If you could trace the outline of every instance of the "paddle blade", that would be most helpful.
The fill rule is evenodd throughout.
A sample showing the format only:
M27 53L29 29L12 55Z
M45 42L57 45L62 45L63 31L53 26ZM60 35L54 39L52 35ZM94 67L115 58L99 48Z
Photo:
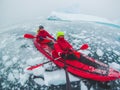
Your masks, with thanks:
M89 45L88 47L88 44L83 44L80 49L80 50L84 50L88 49Z
M39 67L43 65L44 64L37 64L39 65L29 67L29 68L26 69L28 70L32 70Z
M32 39L36 37L30 34L24 34L24 38L27 38Z

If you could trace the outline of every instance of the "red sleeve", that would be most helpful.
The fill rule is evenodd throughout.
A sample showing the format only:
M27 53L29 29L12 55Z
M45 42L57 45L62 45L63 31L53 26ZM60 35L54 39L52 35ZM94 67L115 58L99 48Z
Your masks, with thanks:
M65 40L66 43L68 47L72 49L73 48L71 44L67 41Z
M50 37L49 38L53 39L55 38L51 36L48 32L44 30L46 32L46 36Z
M63 51L58 44L59 43L55 43L54 46L55 49L58 54L58 52L62 53Z

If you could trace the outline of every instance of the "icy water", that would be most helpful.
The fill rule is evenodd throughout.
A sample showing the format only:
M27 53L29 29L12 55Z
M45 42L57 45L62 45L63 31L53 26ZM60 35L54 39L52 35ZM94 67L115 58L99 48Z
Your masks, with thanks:
M60 69L50 72L44 70L46 69L56 65L50 64L49 64L38 69L39 70L29 72L24 69L29 66L38 64L47 61L47 59L35 48L31 39L24 39L23 36L24 34L29 33L35 35L37 27L41 24L45 26L45 30L46 28L54 37L57 31L63 31L66 33L65 38L72 44L75 49L78 49L82 44L87 43L89 44L89 49L85 51L81 51L84 53L96 59L112 66L120 71L120 28L116 28L103 25L91 22L73 22L53 21L43 21L39 22L35 22L19 24L9 27L2 29L0 30L2 30L0 34L0 90L65 90L66 86L65 85L65 80L64 70L58 70ZM72 90L106 90L106 89L100 87L97 82L92 81L81 78L77 78L71 75L70 75ZM108 90L120 90L120 78L119 80L113 81L111 82L111 86ZM45 79L44 80L40 78L34 80L29 76L34 75L41 76Z

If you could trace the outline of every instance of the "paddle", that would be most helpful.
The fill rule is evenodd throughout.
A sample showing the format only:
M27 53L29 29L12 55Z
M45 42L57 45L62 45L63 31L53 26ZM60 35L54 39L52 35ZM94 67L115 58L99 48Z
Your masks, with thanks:
M40 64L28 67L27 70L32 70L41 66L43 66L43 65L48 63L52 61L48 61Z
M32 39L37 38L31 34L24 34L24 38L27 38ZM84 44L78 49L76 50L85 50L89 47L88 44Z
M28 38L30 39L37 38L31 34L24 34L24 38ZM88 44L84 44L78 49L76 50L85 50L89 47Z
M37 38L31 34L24 34L24 38L32 39Z
M89 45L88 47L88 44L83 44L78 50L77 48L77 52L79 50L84 50L88 49Z

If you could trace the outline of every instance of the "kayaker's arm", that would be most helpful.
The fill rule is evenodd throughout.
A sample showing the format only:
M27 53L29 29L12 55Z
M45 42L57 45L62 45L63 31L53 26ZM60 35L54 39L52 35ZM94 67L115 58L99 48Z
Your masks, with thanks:
M55 49L59 56L61 55L59 54L63 52L63 51L58 44L59 43L55 43L54 46Z
M63 51L58 44L59 43L55 43L54 46L55 49L58 55L59 56L63 58L64 59L68 53L67 51Z
M46 34L49 38L54 39L54 37L52 37L46 30Z

